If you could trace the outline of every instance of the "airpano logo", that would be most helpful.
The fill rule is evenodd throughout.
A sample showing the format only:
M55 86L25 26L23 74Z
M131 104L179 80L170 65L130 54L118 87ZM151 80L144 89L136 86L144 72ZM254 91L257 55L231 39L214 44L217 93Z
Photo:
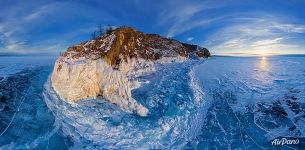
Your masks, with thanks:
M271 142L271 144L276 146L281 145L295 145L299 144L300 140L299 142L299 139L290 139L284 138L278 139L279 138L275 139Z

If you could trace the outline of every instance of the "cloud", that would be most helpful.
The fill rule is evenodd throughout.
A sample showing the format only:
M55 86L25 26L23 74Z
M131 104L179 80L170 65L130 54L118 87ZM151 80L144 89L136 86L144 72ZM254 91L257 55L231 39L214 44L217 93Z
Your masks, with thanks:
M173 37L179 34L183 33L187 31L189 31L197 27L211 25L211 24L223 19L225 17L218 17L216 18L207 19L192 21L185 22L178 24L176 24L170 28L166 36L169 37Z
M17 42L10 41L6 46L7 49L10 50L15 51L21 49L22 49L22 47L27 43L24 41L15 41Z
M269 27L271 28L281 30L286 32L299 33L305 33L305 25L295 24L283 24L275 23L271 26Z
M189 42L193 40L195 38L193 37L188 37L187 40Z
M54 24L48 24L52 21L44 15L46 14L55 16L60 18L64 15L69 15L67 14L61 14L57 16L62 10L58 11L68 6L75 7L70 5L66 2L48 2L50 3L37 4L35 3L31 4L27 3L14 6L12 9L8 9L0 14L0 18L4 21L0 23L0 52L13 53L17 53L54 52L63 51L73 42L76 37L80 37L81 35L91 33L96 27L89 26L83 27L77 27L77 30L72 30L74 26L70 26L71 30L68 30L63 33L57 34L56 38L52 37L55 35L46 35L47 34L55 34L56 36L56 31L46 31L47 27L54 26ZM20 14L17 10L24 10ZM33 9L24 9L29 7ZM41 37L40 40L36 38ZM31 40L35 38L35 41ZM39 29L37 32L37 27Z
M281 43L279 42L284 38L276 38L274 39L270 39L260 40L255 42L250 46L255 47L260 47L265 46L263 47L277 44Z
M151 6L156 2L144 2L139 0L124 2L122 6L122 1L100 2L91 3L80 1L44 1L34 2L30 0L30 2L21 2L16 4L10 3L2 7L0 15L0 52L7 51L17 51L21 52L32 51L52 51L56 52L65 50L68 46L90 38L90 34L99 23L119 25L127 25L137 27L146 33L159 33L168 37L173 37L180 40L192 41L192 43L201 45L215 51L223 52L226 51L245 51L249 50L270 48L270 49L299 48L305 44L299 41L305 38L305 29L304 18L296 6L293 10L282 9L294 4L283 2L275 9L271 8L265 9L260 2L251 1L246 4L233 0L217 2L210 0L203 1L197 0L192 1L184 0L162 1L160 4ZM266 2L269 6L274 5L274 2Z
M31 24L27 23L27 21L29 21L34 18L38 17L41 12L39 11L32 13L29 12L29 10L25 10L25 5L23 4L17 4L19 5L14 5L14 7L9 8L1 13L1 19L4 21L0 23L0 37L1 43L0 48L0 52L15 52L20 51L26 47L27 43L22 34L24 32L28 29ZM21 11L24 13L19 13L19 11ZM31 6L34 8L37 6Z
M30 21L31 21L39 17L45 13L46 13L51 10L48 10L48 5L44 6L42 6L37 10L32 13L31 13L23 18L25 19L23 20Z
M243 47L244 43L244 40L242 39L234 39L227 41L222 44L222 47L227 48L239 48Z
M242 52L261 53L262 51L266 51L269 53L275 53L286 50L289 51L291 50L300 51L300 46L303 43L291 42L291 38L292 39L298 35L295 34L301 34L305 33L305 26L301 24L284 23L288 22L282 18L274 16L260 16L261 18L252 17L246 18L232 18L233 22L218 30L207 38L214 40L209 40L208 45L212 49L220 53L229 52Z
M10 24L0 24L0 41L1 43L0 48L0 52L2 48L3 49L13 51L19 48L25 44L25 42L21 42L20 40L20 42L13 37L13 34L16 32L17 28L15 27L11 27L7 26Z
M217 17L209 18L200 15L205 14L203 11L209 10L217 8L221 6L221 3L212 3L208 1L198 3L190 1L185 1L187 2L181 2L169 3L166 10L160 15L159 24L165 25L169 25L168 32L167 30L166 36L169 37L173 37L177 35L185 32L197 27L204 25L206 25L218 20L224 17ZM199 15L198 18L193 18L198 15Z

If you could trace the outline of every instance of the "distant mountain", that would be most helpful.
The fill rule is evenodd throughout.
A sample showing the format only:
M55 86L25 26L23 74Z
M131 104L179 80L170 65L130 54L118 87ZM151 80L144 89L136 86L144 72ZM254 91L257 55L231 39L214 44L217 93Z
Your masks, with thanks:
M156 71L155 64L160 63L169 63L173 61L184 61L190 59L198 59L202 57L207 57L211 56L209 50L200 47L196 45L192 45L180 42L176 40L162 37L156 34L146 34L129 27L124 27L113 30L102 36L96 38L95 40L87 41L71 47L57 59L51 79L53 88L61 98L69 102L76 102L83 99L101 97L121 107L127 111L136 113L142 116L146 116L149 110L132 98L131 90L139 87L140 84L135 77L152 72Z

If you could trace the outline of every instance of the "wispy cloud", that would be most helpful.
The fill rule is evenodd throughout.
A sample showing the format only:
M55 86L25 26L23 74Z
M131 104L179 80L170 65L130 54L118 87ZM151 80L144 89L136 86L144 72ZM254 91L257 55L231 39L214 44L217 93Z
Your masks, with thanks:
M27 21L32 21L32 20L37 18L44 14L44 13L48 13L47 12L51 10L49 9L48 11L49 6L48 8L48 5L44 5L46 6L42 6L37 10L36 10L33 12L24 17L24 20Z
M159 21L159 25L160 24L164 25L169 24L169 28L166 34L167 37L172 37L190 30L197 27L204 25L206 25L218 20L223 17L207 18L203 16L198 16L198 18L193 18L197 15L200 14L204 14L204 11L213 9L217 8L221 6L221 3L215 4L217 3L211 3L210 1L206 1L198 3L199 2L185 1L179 1L179 3L175 2L170 3L167 5L168 9L161 13Z
M188 37L187 40L189 42L193 40L195 38L193 37Z
M26 43L27 42L22 41L14 42L10 41L6 46L7 49L10 50L17 50L22 48Z
M243 3L237 0L216 1L212 0L192 0L194 1L184 0L158 1L157 5L155 1L128 0L124 1L119 0L105 1L94 1L90 2L84 1L37 1L29 0L25 2L14 3L8 0L4 0L6 5L0 5L0 52L18 52L22 53L43 51L57 53L66 49L68 46L90 38L90 34L99 23L110 24L118 26L123 25L133 26L146 33L157 33L180 40L194 43L208 48L215 52L231 52L258 51L262 49L269 49L273 51L287 49L300 49L305 46L305 25L304 2L300 1L292 3L289 1L284 1L280 3L272 1L250 1ZM276 8L270 7L278 3Z
M208 38L213 39L208 45L213 49L221 53L232 52L242 52L261 53L262 51L266 51L270 53L276 53L282 51L286 49L287 51L292 50L300 50L300 45L296 43L292 44L290 40L298 34L302 34L305 33L305 26L301 24L295 24L287 23L281 18L274 16L261 16L261 18L231 18L239 21L237 23L233 23L224 27L213 34Z
M245 45L244 42L246 40L240 39L233 39L228 41L227 41L222 44L222 47L227 48L240 48L244 46Z
M262 47L278 44L280 44L282 39L284 38L276 38L274 39L270 39L260 40L255 42L250 46L255 47Z
M30 21L30 19L33 19L39 15L36 12L31 14L28 11L24 10L23 5L17 5L9 9L8 9L1 14L1 17L3 21L4 22L0 22L0 38L2 45L0 48L0 52L17 52L20 50L25 48L27 43L25 39L23 38L22 33L23 32L27 29L29 25L26 21ZM23 11L23 13L18 13L19 11Z
M286 32L299 33L305 33L305 25L299 24L283 24L275 23L269 27L272 29L276 29L281 30Z
M39 4L31 6L32 9L28 9L24 10L24 8L27 8L28 3L21 5L17 5L12 8L14 9L9 9L5 12L3 12L0 16L3 21L4 22L0 22L0 52L11 53L33 53L37 52L41 53L45 52L48 53L52 52L56 53L60 51L64 51L76 38L82 35L90 33L96 29L91 26L87 26L83 28L78 27L78 30L74 31L73 30L68 30L55 38L46 34L52 34L56 33L56 30L50 31L38 31L41 30L45 30L55 25L49 24L57 13L62 13L59 10L69 6L74 7L66 2L50 2L48 3ZM23 11L23 13L18 13L18 9ZM38 35L42 38L37 40ZM66 14L61 14L61 16L68 15ZM35 42L31 40L35 38ZM71 26L71 29L76 27Z

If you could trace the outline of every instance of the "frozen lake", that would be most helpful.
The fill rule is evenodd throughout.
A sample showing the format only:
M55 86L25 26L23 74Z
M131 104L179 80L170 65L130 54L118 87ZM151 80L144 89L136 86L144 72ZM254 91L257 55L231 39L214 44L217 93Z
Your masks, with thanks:
M203 62L199 61L189 62L181 64L163 65L158 66L159 72L153 75L141 77L142 81L150 81L140 88L133 91L133 96L153 112L146 118L128 114L116 106L101 100L97 101L89 100L74 106L61 101L52 90L48 83L48 77L52 71L56 57L19 56L17 57L0 57L0 149L69 149L86 148L90 149L109 148L117 148L130 149L134 148L181 149L272 149L271 141L279 137L292 137L300 139L300 145L283 145L282 149L304 149L305 119L305 56L279 56L257 57L213 57Z
M286 145L281 148L286 149L294 149L292 148L304 149L304 143L305 127L305 56L266 56L264 57L214 57L210 59L203 64L196 67L195 69L199 79L201 87L207 96L206 103L210 103L202 129L203 134L199 136L195 147L200 148L219 148L223 149L227 148L234 149L272 149L271 141L279 137L300 137L303 143L297 146Z

